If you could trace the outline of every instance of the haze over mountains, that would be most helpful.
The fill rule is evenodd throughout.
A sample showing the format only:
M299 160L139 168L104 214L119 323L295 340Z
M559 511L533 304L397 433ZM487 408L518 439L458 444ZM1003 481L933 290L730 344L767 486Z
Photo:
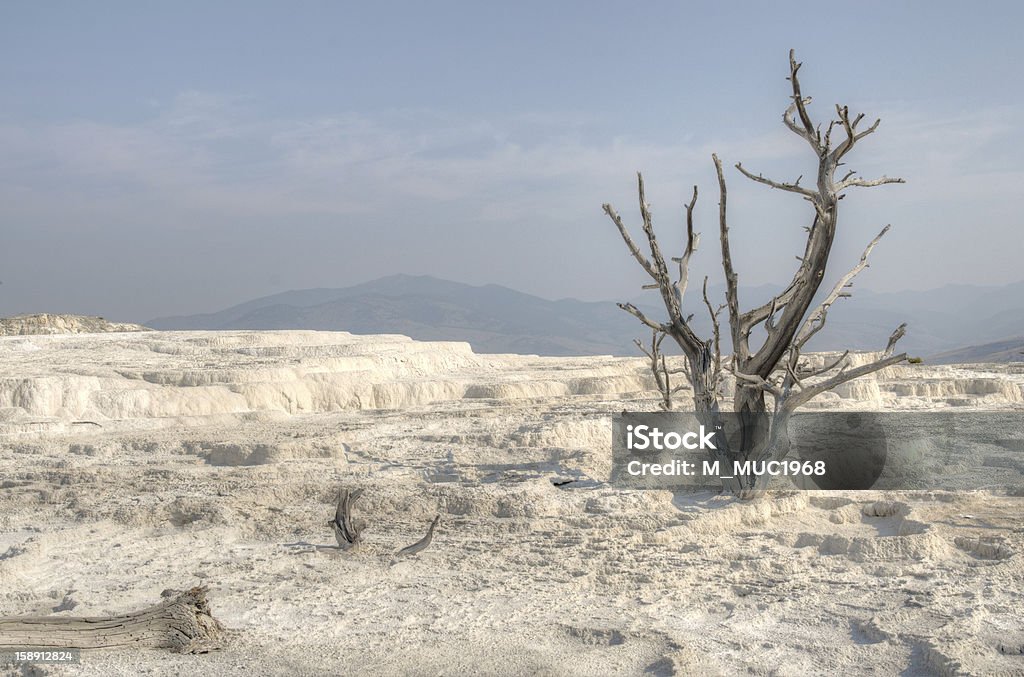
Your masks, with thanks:
M166 330L277 329L343 330L358 334L398 333L420 340L467 340L477 352L552 355L635 355L634 337L648 338L647 330L612 302L587 302L571 299L552 301L496 285L473 286L427 276L392 275L348 288L295 290L253 300L215 313L153 319L146 326ZM908 322L908 332L899 345L911 355L935 356L931 361L1024 361L1024 282L998 287L950 285L934 290L879 293L859 288L854 296L836 304L825 328L808 345L809 350L880 349L898 323ZM764 302L780 288L765 286L740 289L742 306ZM631 300L653 317L660 318L655 291ZM694 325L699 335L710 335L710 322L696 305ZM712 298L724 297L721 287L708 289Z

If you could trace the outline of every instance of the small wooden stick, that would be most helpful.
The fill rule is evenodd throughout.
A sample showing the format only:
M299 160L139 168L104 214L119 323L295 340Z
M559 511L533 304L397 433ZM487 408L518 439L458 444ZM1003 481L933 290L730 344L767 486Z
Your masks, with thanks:
M396 553L395 558L398 558L415 554L420 552L425 549L430 545L435 529L438 525L441 515L437 515L432 522L425 536L415 543L402 549Z

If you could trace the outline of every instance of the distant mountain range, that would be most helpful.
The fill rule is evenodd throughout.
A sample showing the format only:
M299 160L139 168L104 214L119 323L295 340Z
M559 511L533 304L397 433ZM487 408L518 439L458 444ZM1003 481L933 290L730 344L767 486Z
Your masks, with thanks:
M935 364L958 364L984 362L1024 362L1024 336L980 345L966 347L944 352L929 358L927 362Z
M341 330L359 334L395 333L421 340L468 341L477 352L554 355L631 354L632 337L638 335L636 321L611 303L591 303L574 300L550 301L495 285L477 287L426 276L395 275L347 288L291 291L250 301L213 314L154 319L146 325L160 329L296 329Z
M611 302L585 302L573 299L552 301L496 285L473 286L426 276L394 275L347 288L295 290L260 298L215 313L153 319L146 326L169 330L266 329L343 330L358 334L397 333L421 340L456 340L469 342L477 352L552 355L637 355L634 337L649 338L649 331ZM808 350L877 349L884 346L891 331L902 322L908 322L908 332L899 345L909 353L947 361L947 355L999 357L999 362L1016 358L1015 346L1023 346L1024 322L1024 282L998 287L950 285L935 290L880 293L857 289L855 296L835 304L827 325L808 346ZM780 288L763 286L739 290L743 307L767 301ZM653 318L663 317L656 293L632 301ZM706 336L710 331L710 323L694 295L695 331ZM712 298L723 298L722 287L708 289ZM980 347L958 352L964 345Z

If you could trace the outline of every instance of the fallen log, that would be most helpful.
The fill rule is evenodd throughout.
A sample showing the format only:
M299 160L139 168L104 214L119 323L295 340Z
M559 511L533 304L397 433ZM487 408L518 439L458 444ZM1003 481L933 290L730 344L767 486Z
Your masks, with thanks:
M119 616L97 617L29 616L0 618L0 648L42 648L85 649L123 647L167 648L179 653L204 653L221 648L226 635L223 625L212 616L206 596L206 586L193 588L149 608Z

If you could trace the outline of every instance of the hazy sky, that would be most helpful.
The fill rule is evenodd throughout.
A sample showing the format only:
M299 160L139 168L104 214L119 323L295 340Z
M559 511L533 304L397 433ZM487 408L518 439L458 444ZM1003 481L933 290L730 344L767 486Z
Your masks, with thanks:
M813 175L814 159L805 143L785 130L779 117L788 102L787 51L796 47L813 117L825 122L837 101L884 121L849 157L849 166L867 175L903 176L908 184L851 192L844 202L832 271L842 273L884 224L893 224L858 283L873 289L929 288L949 283L1000 284L1021 279L1024 106L1020 3L882 3L328 2L6 2L0 7L0 312L78 312L139 321L162 315L208 311L285 289L345 286L392 273L428 274L476 284L494 282L549 298L632 299L644 280L599 206L609 200L636 225L635 170L644 171L657 226L667 249L682 242L682 204L695 182L701 186L698 229L705 234L694 275L717 271L717 191L710 154L718 151L728 167L733 244L742 284L785 283L797 262L809 210L799 198L750 183L730 167L735 163L784 180Z

